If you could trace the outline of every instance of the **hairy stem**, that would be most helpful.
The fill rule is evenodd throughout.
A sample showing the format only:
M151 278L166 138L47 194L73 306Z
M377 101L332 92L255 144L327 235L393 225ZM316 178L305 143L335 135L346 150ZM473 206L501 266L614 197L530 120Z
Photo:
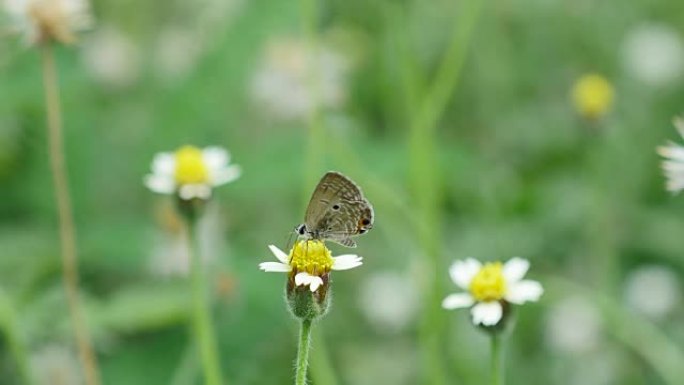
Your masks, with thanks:
M312 320L308 319L303 319L301 325L296 366L296 376L295 385L306 385L306 381L308 364L308 360L310 345Z

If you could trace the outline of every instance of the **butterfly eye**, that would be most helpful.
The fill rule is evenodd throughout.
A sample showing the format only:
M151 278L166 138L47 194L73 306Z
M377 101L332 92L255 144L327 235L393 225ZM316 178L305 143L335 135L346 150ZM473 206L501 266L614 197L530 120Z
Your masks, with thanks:
M369 225L370 224L370 220L366 218L364 218L363 220L362 218L361 224L365 226Z
M340 207L338 204L336 204L332 206L332 209L337 211L338 209L339 211Z

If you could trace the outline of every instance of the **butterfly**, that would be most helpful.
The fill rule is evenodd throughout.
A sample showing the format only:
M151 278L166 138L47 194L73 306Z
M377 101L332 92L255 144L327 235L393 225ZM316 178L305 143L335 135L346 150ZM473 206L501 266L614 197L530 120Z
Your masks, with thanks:
M347 247L356 247L356 242L351 238L365 233L372 229L374 220L374 212L372 206L364 196L359 186L339 172L330 171L323 176L314 190L305 213L304 222L295 228L295 232L300 236L306 239L329 240Z

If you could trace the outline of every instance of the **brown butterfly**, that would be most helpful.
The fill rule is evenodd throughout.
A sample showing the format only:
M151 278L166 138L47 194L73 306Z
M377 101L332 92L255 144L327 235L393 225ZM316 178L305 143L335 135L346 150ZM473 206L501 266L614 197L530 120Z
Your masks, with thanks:
M365 233L373 228L374 214L372 206L364 196L359 186L342 174L331 170L325 174L315 188L307 208L303 224L296 227L295 231L302 237L308 239L329 240L347 247L356 247L356 242L351 238Z

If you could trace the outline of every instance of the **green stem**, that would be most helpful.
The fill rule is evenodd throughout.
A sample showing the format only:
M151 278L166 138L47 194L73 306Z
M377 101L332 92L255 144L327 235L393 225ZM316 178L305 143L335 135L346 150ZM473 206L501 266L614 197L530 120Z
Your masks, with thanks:
M503 372L503 353L501 343L501 336L497 333L493 333L491 339L491 385L504 385Z
M210 300L207 288L207 281L202 261L199 242L196 229L196 220L192 219L187 220L189 248L189 253L191 264L191 273L193 300L193 328L199 352L205 379L205 384L210 385L223 385L221 370L217 351L216 340L211 318L210 305Z
M17 320L17 315L11 300L4 292L0 290L0 329L4 332L7 347L9 351L16 363L19 376L25 385L30 385L34 383L32 378L28 356L27 354L26 343Z
M299 339L298 351L296 365L296 376L295 385L306 385L306 381L308 364L308 360L310 345L312 320L306 319L302 320Z

